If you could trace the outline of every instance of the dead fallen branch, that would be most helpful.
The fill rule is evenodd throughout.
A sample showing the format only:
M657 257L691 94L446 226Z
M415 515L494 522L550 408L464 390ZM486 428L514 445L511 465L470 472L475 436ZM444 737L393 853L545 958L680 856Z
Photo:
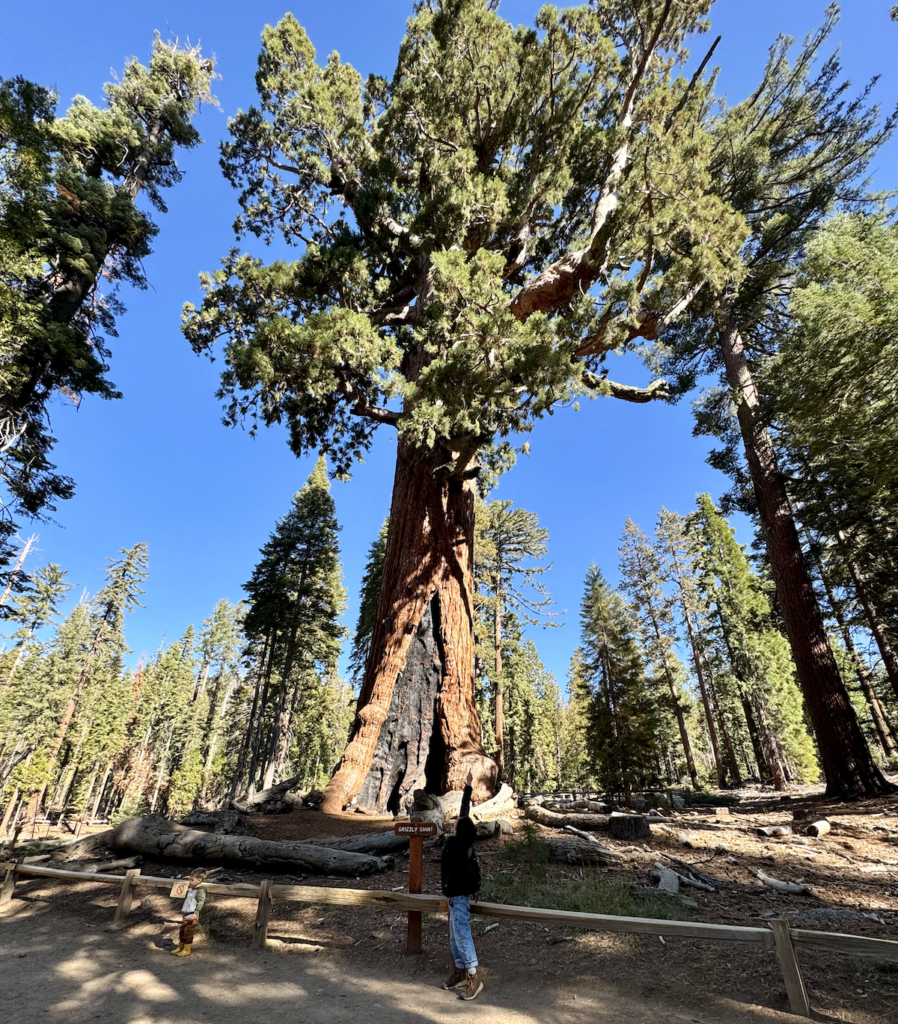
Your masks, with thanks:
M754 873L755 875L763 884L782 892L786 892L799 895L812 895L810 889L801 883L784 882L766 874L762 869L758 868Z
M550 861L573 865L606 865L619 863L625 858L599 844L588 842L578 839L566 839L546 838L541 841L547 846Z
M792 830L790 826L769 826L767 827L758 827L756 830L757 834L766 837L784 837L792 834Z
M656 862L655 868L661 880L669 882L669 876L674 875L680 884L709 892L716 892L715 887L694 877L692 873L685 875L673 871L660 863Z

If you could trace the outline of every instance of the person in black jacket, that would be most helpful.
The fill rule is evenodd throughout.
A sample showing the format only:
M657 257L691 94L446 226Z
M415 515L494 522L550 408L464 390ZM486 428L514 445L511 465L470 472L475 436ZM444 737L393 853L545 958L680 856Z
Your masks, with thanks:
M477 957L470 928L470 897L477 893L480 887L480 870L474 849L476 828L469 815L471 802L473 775L468 771L460 813L454 835L446 841L441 858L441 870L442 890L449 902L449 938L454 970L443 985L444 989L459 989L460 999L473 1000L483 988L483 982L477 976Z

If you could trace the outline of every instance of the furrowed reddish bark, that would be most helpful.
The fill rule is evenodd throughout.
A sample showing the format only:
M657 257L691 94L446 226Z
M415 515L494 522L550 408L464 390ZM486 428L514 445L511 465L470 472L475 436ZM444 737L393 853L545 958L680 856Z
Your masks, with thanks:
M418 453L399 439L388 540L375 625L356 717L347 747L325 791L324 811L339 811L358 796L360 804L376 810L397 809L414 787L440 792L463 788L468 770L473 771L475 803L487 799L496 787L497 765L484 751L474 694L473 579L474 483L449 477L440 467L448 461L445 452Z

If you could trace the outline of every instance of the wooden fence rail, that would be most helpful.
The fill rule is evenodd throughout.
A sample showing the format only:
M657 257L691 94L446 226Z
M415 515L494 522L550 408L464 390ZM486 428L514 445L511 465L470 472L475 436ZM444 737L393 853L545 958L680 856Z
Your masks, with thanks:
M898 963L898 941L791 928L787 920L771 920L771 928L734 926L700 922L672 921L513 906L472 900L472 914L607 932L646 934L702 940L736 942L769 948L777 954L793 1015L810 1017L810 1007L795 949L806 949L851 955ZM258 900L252 943L255 949L265 949L272 900L318 904L371 907L404 912L447 913L447 900L437 895L301 885L276 885L265 879L258 885L204 883L210 893ZM17 880L25 876L113 883L121 886L113 927L125 926L136 887L169 889L181 879L142 875L139 869L131 869L124 875L79 872L17 862L7 864L0 892L0 905L12 900Z

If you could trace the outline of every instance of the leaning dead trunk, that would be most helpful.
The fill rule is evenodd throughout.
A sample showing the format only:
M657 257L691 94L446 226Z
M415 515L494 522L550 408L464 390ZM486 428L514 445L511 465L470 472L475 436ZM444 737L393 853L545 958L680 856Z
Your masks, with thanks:
M473 600L472 562L474 519L474 482L454 479L438 468L448 460L444 452L418 453L399 440L387 546L376 617L358 709L348 745L325 792L324 811L339 811L357 796L359 805L376 811L397 810L416 787L439 793L463 788L468 770L473 771L475 803L489 798L495 787L498 766L485 754L474 696Z
M800 685L817 741L829 797L854 798L888 793L894 790L875 764L856 717L830 645L801 546L785 486L768 431L763 424L759 394L745 355L743 342L731 310L725 310L718 325L718 337L729 384L738 397L737 414L766 543L770 564Z

